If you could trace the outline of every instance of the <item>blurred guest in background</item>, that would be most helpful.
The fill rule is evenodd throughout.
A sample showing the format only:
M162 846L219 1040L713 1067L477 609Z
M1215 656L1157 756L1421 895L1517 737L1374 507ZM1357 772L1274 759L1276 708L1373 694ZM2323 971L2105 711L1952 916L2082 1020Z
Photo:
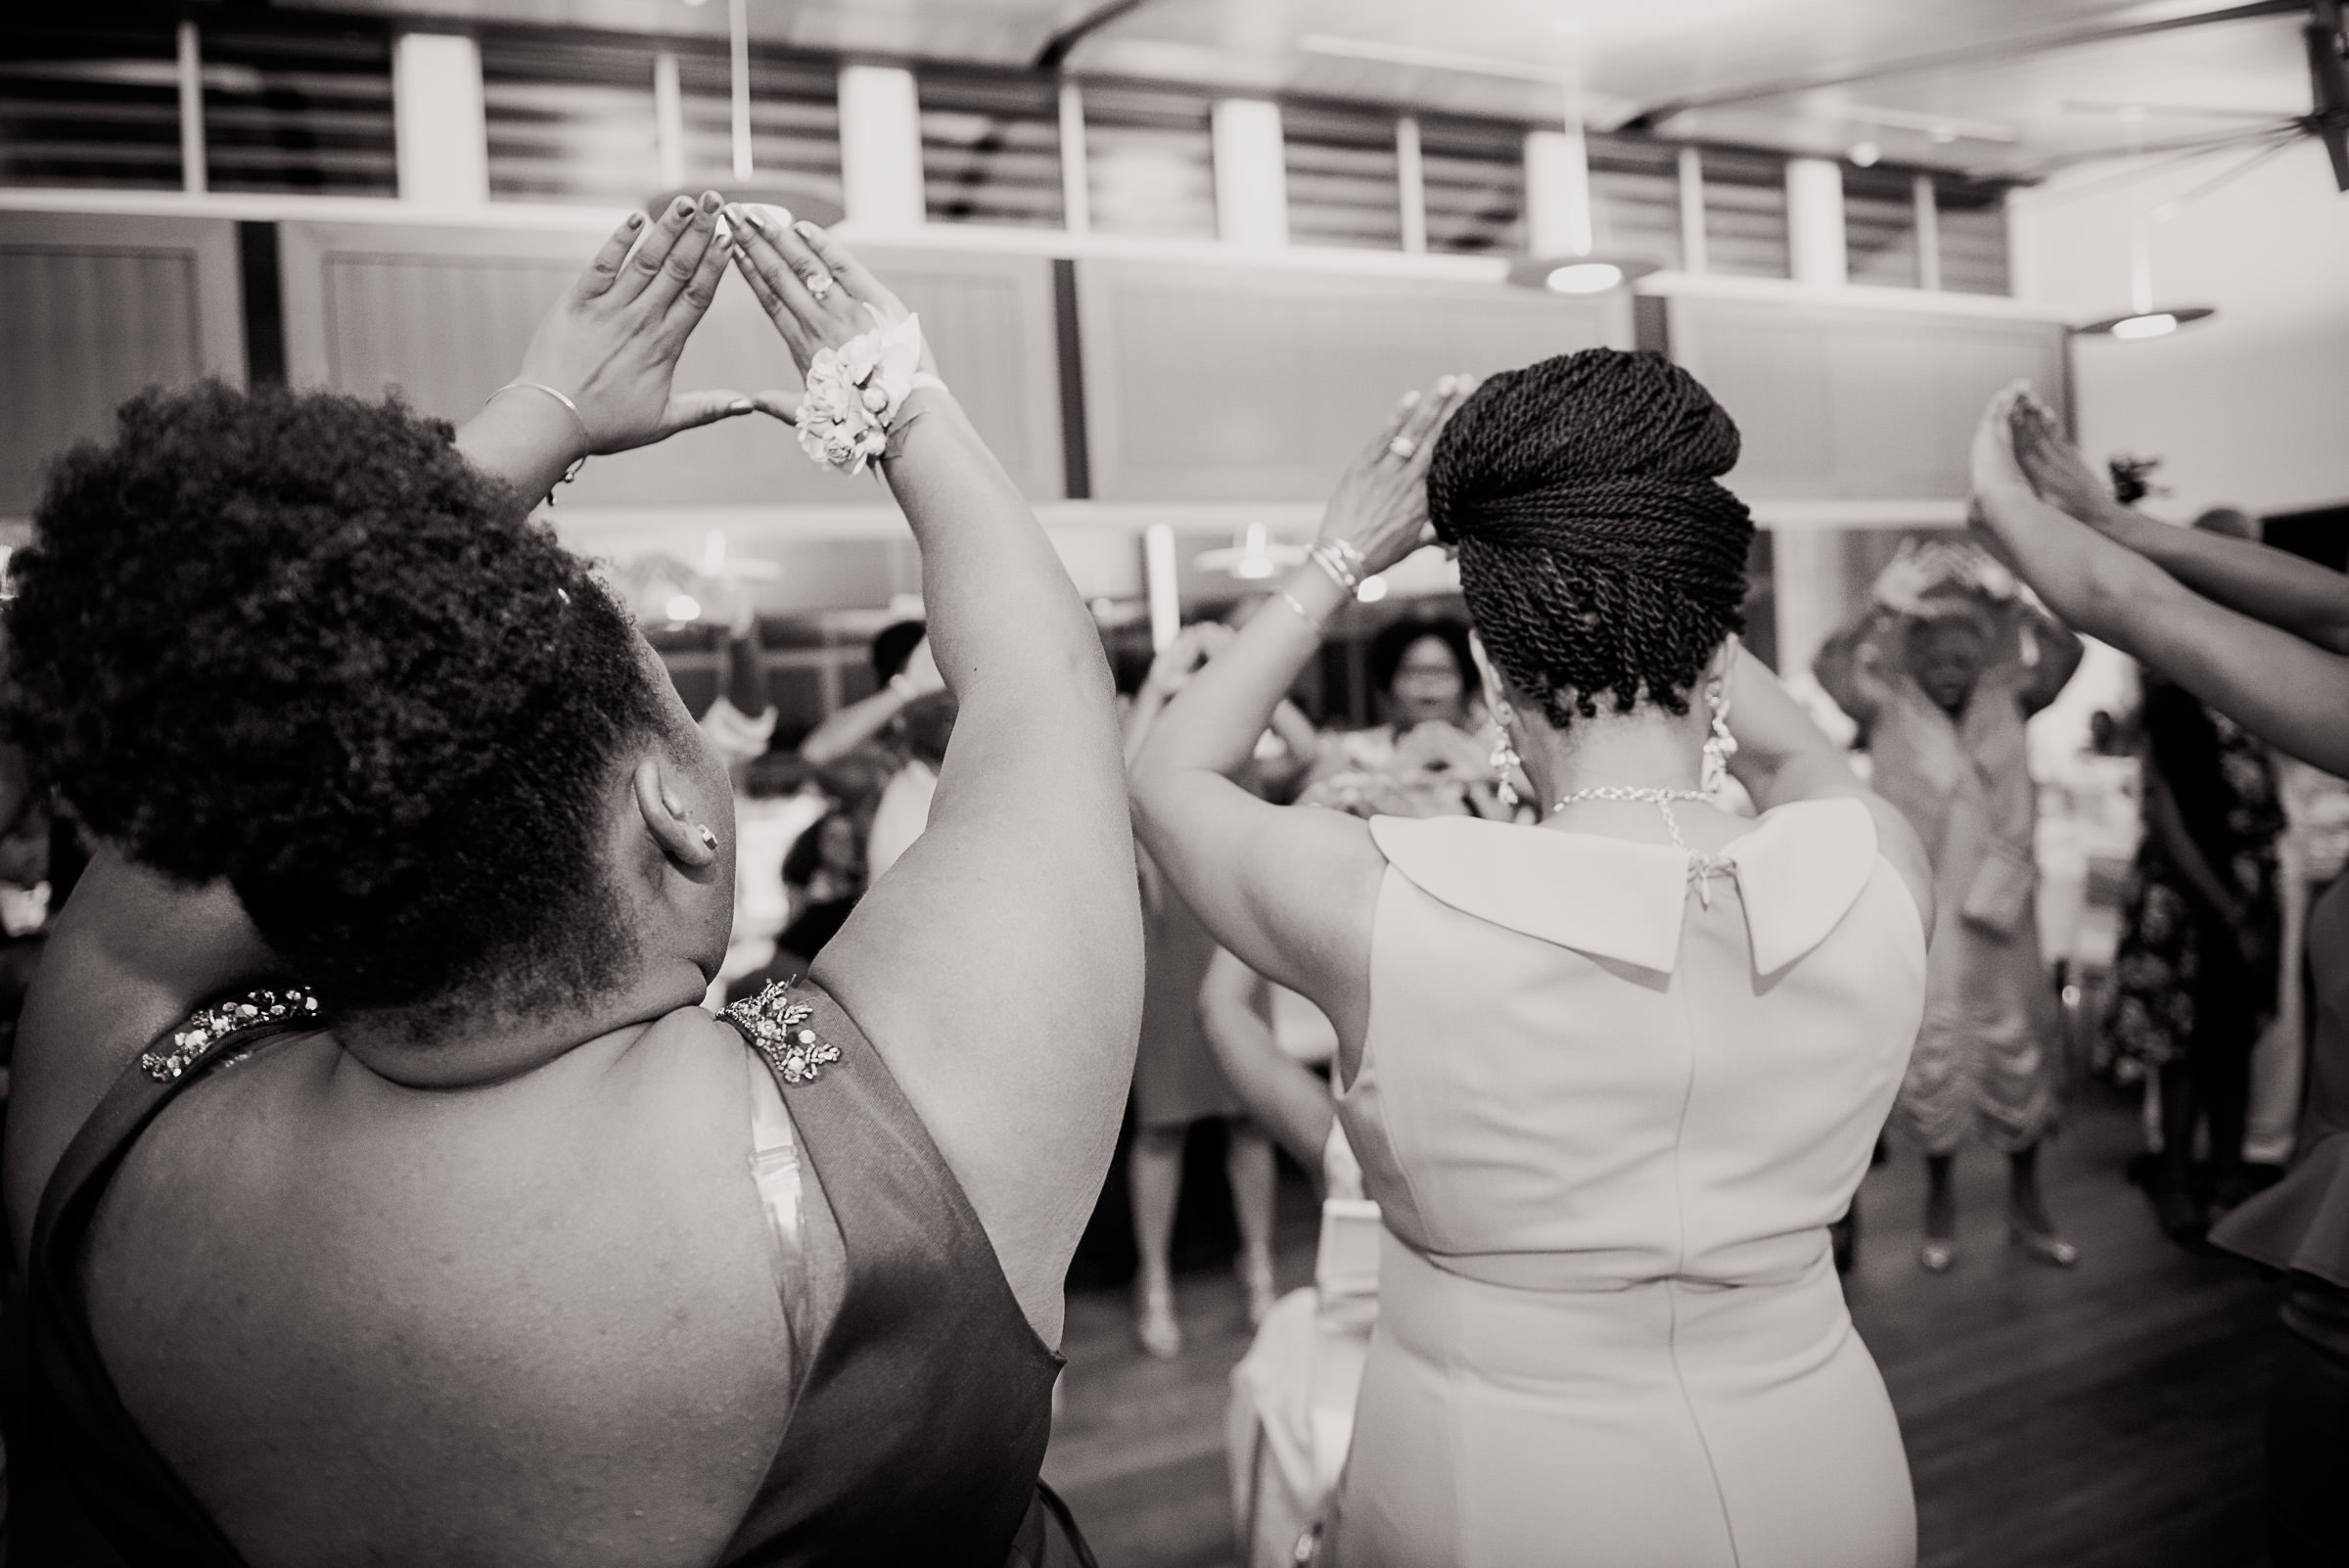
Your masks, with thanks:
M1299 804L1327 806L1360 815L1467 814L1506 818L1495 791L1499 777L1492 761L1497 736L1475 702L1476 672L1466 625L1451 618L1395 621L1372 637L1367 669L1384 721L1369 728L1324 735Z
M1866 606L1823 647L1814 669L1822 686L1868 736L1873 787L1907 814L1932 855L1937 899L1944 912L1932 948L1926 1012L1894 1118L1924 1151L1929 1175L1920 1265L1937 1273L1955 1265L1958 1233L1953 1169L1958 1149L1971 1132L2009 1157L2008 1238L2042 1261L2068 1268L2078 1252L2058 1234L2038 1180L2037 1149L2054 1115L2059 1067L2059 1020L2042 956L2034 908L2036 792L2028 767L2024 720L2053 700L2078 667L2083 647L2071 631L2015 598L2012 576L1974 545L1909 544L1881 574Z
M2110 1029L2116 1046L2157 1076L2162 1152L2153 1195L2163 1230L2181 1243L2200 1243L2209 1219L2192 1169L2197 1123L2208 1126L2208 1198L2223 1209L2248 1196L2244 1150L2253 1047L2278 999L2278 842L2286 824L2265 746L2157 670L2146 676L2142 712L2144 833L2115 965ZM2241 540L2255 536L2253 522L2241 512L2222 508L2204 514L2194 526Z
M1133 1084L1134 1138L1129 1152L1128 1188L1138 1260L1135 1289L1135 1335L1147 1353L1166 1360L1180 1353L1182 1338L1174 1292L1171 1248L1188 1132L1199 1121L1221 1119L1227 1130L1225 1165L1241 1245L1236 1265L1252 1323L1261 1321L1275 1298L1270 1247L1275 1172L1270 1143L1233 1096L1212 1055L1200 1017L1201 987L1217 951L1215 940L1145 855L1140 864L1145 933L1145 992ZM1231 641L1231 627L1211 621L1184 627L1156 659L1127 717L1126 747L1129 756L1143 744L1166 705L1212 654Z
M742 793L743 775L749 763L763 755L770 744L777 719L757 621L748 595L743 595L731 623L716 631L716 694L697 720L714 752L726 762L738 795Z
M800 756L806 761L829 767L864 748L878 748L889 757L888 774L872 813L863 856L868 880L881 877L926 829L956 710L954 699L944 686L921 622L899 622L883 628L873 639L871 659L879 688L871 695L837 712L818 724L801 743Z
M792 982L809 972L815 958L846 922L865 890L864 826L855 812L836 803L825 803L825 814L792 843L779 867L787 900L784 922L773 941L773 955L758 967L727 982L727 999L758 995L769 984Z
M917 697L903 707L897 721L902 761L882 788L876 800L867 832L865 863L868 880L883 876L925 831L929 823L944 762L955 726L957 704L953 693L941 687Z
M907 706L923 696L944 689L936 664L930 652L923 622L899 621L883 627L871 640L870 661L876 682L875 692L835 712L810 730L798 747L802 759L813 764L826 765L870 742L891 740L893 727Z
M2120 505L2058 430L2052 416L2017 386L1993 398L1976 433L1972 458L1978 521L2020 573L2070 624L2126 652L2265 742L2333 774L2349 774L2349 577L2295 556L2216 530L2174 529ZM2309 1091L2291 1169L2277 1186L2244 1202L2209 1232L2211 1241L2279 1271L2286 1284L2269 1410L2267 1468L2270 1544L2277 1568L2337 1568L2349 1555L2349 879L2340 879L2312 911L2308 943L2317 1005Z

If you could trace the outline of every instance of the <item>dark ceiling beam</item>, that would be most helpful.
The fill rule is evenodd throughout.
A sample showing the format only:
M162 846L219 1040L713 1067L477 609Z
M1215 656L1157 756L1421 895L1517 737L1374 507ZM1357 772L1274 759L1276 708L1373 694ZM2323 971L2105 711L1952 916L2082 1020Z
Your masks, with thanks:
M1039 70L1059 70L1071 53L1085 37L1110 23L1139 8L1146 0L1110 0L1076 22L1059 29L1046 40L1034 61L1034 68Z
M1773 98L1811 90L1876 79L1920 70L1980 64L2192 27L2275 16L2308 14L2311 0L2250 0L2212 11L2147 22L2090 26L2019 38L1989 41L1893 61L1856 70L1821 72L1710 94L1696 95L1649 107L1622 123L1625 129L1653 130L1678 114Z

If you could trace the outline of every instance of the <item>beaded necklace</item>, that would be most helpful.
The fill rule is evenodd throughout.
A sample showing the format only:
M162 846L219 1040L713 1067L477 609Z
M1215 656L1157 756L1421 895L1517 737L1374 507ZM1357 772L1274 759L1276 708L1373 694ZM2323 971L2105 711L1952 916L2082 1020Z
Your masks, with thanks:
M1709 909L1711 905L1710 880L1715 876L1732 873L1734 864L1728 857L1697 851L1684 840L1672 807L1673 801L1704 802L1710 798L1700 790L1603 785L1588 787L1561 797L1551 807L1553 813L1584 801L1636 802L1657 806L1674 845L1689 856L1689 879L1696 884L1702 903Z

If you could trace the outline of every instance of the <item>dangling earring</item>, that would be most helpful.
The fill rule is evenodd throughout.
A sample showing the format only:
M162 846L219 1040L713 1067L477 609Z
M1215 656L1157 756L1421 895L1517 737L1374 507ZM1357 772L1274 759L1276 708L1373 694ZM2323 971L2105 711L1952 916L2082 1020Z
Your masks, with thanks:
M1726 670L1707 684L1706 700L1711 716L1711 735L1704 744L1700 788L1707 794L1716 794L1727 779L1727 760L1738 750L1738 742L1728 728L1729 700L1726 692Z
M1519 805L1520 798L1512 782L1512 774L1522 766L1522 760L1512 744L1508 727L1514 720L1513 710L1504 699L1493 704L1493 717L1497 727L1497 740L1489 761L1497 777L1495 793L1504 808L1513 812Z

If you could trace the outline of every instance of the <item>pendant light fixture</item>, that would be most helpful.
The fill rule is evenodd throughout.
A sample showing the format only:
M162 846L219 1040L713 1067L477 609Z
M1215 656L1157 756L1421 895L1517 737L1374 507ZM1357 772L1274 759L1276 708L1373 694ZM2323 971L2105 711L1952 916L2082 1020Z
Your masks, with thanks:
M2080 335L2106 335L2125 341L2166 337L2181 327L2215 315L2215 307L2199 305L2155 305L2150 244L2151 215L2141 198L2133 204L2130 227L2131 307L2127 312L2075 328ZM2131 157L2139 156L2142 110L2126 116L2131 126ZM2174 215L2181 204L2166 204L2163 216Z
M1553 28L1567 41L1569 60L1559 78L1563 98L1562 130L1555 166L1541 169L1528 158L1528 254L1513 259L1507 276L1512 284L1569 295L1598 296L1658 268L1652 260L1595 252L1581 55L1576 39L1585 29L1579 19L1561 19ZM1543 177L1563 188L1563 231L1543 235L1533 231L1534 182Z

